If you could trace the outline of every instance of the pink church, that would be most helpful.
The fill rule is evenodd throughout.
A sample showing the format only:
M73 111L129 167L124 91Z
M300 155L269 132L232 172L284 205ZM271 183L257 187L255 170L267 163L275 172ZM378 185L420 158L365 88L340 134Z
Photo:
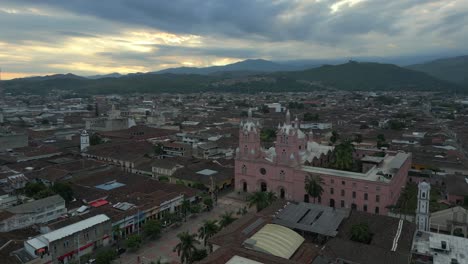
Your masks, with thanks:
M402 152L387 152L384 157L372 156L380 150L372 149L357 149L353 156L362 161L362 172L353 172L324 168L330 161L333 147L319 144L313 140L312 134L306 134L300 128L300 123L298 119L291 121L288 110L284 124L278 126L277 135L275 146L268 149L262 148L260 140L260 125L258 121L253 119L250 110L247 120L241 121L239 139L239 146L236 151L235 174L235 189L240 192L270 191L275 192L279 198L296 201L313 202L311 198L305 192L305 178L309 175L317 175L323 179L323 194L314 202L333 207L348 208L378 214L384 214L388 212L387 206L396 204L400 194L406 183L409 169L411 165L411 154Z

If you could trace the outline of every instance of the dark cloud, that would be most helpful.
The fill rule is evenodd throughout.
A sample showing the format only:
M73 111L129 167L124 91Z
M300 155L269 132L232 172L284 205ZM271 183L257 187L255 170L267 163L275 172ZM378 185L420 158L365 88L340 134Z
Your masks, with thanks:
M403 11L429 1L410 0L398 1L379 0L365 1L331 14L330 6L334 1L302 1L242 0L230 1L208 0L201 1L197 0L162 1L144 0L137 1L129 0L106 0L94 1L92 5L85 1L42 0L39 4L57 7L78 14L89 15L126 24L130 24L144 26L175 33L222 36L241 38L263 38L273 41L318 39L319 42L333 42L349 35L379 32L386 34L395 34L404 29L394 26ZM26 0L18 0L22 2L26 2L38 5L38 1Z
M168 61L168 56L175 60L188 57L205 61L206 57L235 58L241 59L248 58L293 59L321 57L336 57L365 55L370 56L386 56L385 52L407 54L415 54L428 51L467 50L464 46L468 41L468 3L463 1L441 0L366 0L353 5L343 4L337 12L332 12L331 6L340 0L321 1L309 0L178 0L163 1L155 0L106 0L92 1L70 0L2 0L2 5L27 11L12 14L0 8L0 42L21 46L39 42L46 47L60 47L70 38L84 38L83 43L99 43L100 48L86 58L66 57L49 58L35 54L34 60L10 64L16 68L25 67L40 67L40 63L59 64L96 59L101 66L145 66L157 69L157 64L176 64L181 62ZM199 43L194 47L183 42L176 45L162 45L148 44L146 52L135 51L133 38L126 39L132 31L146 32L150 35L160 31L175 34L191 34L201 36ZM47 14L28 12L28 8L45 9ZM101 38L113 42L108 48ZM438 8L446 3L445 8ZM425 14L421 9L428 9Z
M88 34L80 32L64 31L59 31L56 33L58 33L65 36L77 37L94 38L98 38L98 36L90 34Z

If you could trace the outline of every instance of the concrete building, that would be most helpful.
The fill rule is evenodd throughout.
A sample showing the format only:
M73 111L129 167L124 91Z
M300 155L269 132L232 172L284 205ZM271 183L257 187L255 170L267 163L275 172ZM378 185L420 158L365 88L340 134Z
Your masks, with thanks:
M18 148L28 146L28 135L24 133L18 133L10 131L9 130L0 128L0 151L4 151L10 149Z
M400 152L388 152L381 161L367 168L366 172L354 172L331 169L324 167L330 160L333 147L320 144L314 141L311 134L306 134L299 129L300 125L299 120L291 121L289 110L286 116L286 123L278 126L277 137L275 146L268 149L261 148L260 139L260 132L259 121L253 120L250 110L248 120L241 123L239 138L239 146L236 151L235 180L236 184L235 189L242 192L267 191L275 192L282 199L307 202L312 199L305 193L304 184L306 176L320 176L323 181L323 193L316 202L334 207L349 208L379 214L386 214L388 210L387 206L396 204L400 194L406 183L409 169L411 165L411 154Z
M45 223L56 219L68 212L65 206L65 201L60 195L55 195L49 197L8 208L4 211L0 211L0 232L8 232L13 230L25 228L37 224Z
M300 128L305 129L312 129L323 130L332 129L332 123L301 123L300 126Z
M436 233L442 232L448 234L455 235L453 234L462 235L468 238L468 210L460 206L454 207L432 213L430 217L430 225L432 230L438 232Z
M464 264L468 263L467 248L468 250L468 239L466 238L423 231L417 231L413 239L412 252L412 263L421 264Z
M36 264L49 263L73 263L77 261L80 256L91 253L98 248L108 245L112 239L111 233L112 231L110 218L103 214L100 214L42 235L28 240L24 242L24 251L33 258L26 263ZM24 254L18 253L19 258Z

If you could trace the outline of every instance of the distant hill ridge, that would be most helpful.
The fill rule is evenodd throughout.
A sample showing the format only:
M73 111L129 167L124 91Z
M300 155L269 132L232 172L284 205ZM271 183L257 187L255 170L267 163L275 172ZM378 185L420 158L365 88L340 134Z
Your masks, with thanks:
M440 59L431 61L424 63L411 65L406 67L409 69L420 71L428 74L440 79L460 84L465 84L468 88L468 55L464 55L466 56L461 56L449 58Z
M6 91L13 93L23 93L44 94L54 89L67 90L78 93L86 94L135 93L150 93L167 92L179 93L211 91L226 92L267 92L310 91L318 89L363 90L417 90L450 91L461 89L459 85L430 76L426 73L405 68L390 64L351 61L347 63L336 65L325 65L310 69L290 71L282 70L271 72L265 70L283 69L281 65L262 60L250 60L229 65L208 67L211 74L194 74L189 71L184 74L162 72L156 73L142 73L125 75L118 78L110 77L95 79L90 79L70 74L56 75L18 79L1 82ZM254 65L262 65L263 72L257 69L256 73L251 72L256 69ZM231 70L217 71L226 68ZM246 76L245 72L252 73Z

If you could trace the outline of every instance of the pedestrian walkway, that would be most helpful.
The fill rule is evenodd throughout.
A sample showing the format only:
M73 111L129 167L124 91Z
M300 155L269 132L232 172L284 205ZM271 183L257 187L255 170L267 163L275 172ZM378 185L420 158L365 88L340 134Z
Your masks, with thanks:
M164 231L159 239L143 244L141 248L136 252L131 253L131 252L123 254L120 258L116 260L116 263L129 264L136 264L140 263L149 264L151 261L156 262L160 257L163 263L179 263L179 257L176 252L172 251L179 241L176 234L186 231L193 233L197 233L198 229L202 226L204 220L214 220L219 219L220 216L226 212L231 211L235 213L241 208L245 207L245 202L235 199L233 199L228 195L218 198L217 204L212 211L202 213L194 217L188 217L186 222L180 226L175 228L171 227Z

